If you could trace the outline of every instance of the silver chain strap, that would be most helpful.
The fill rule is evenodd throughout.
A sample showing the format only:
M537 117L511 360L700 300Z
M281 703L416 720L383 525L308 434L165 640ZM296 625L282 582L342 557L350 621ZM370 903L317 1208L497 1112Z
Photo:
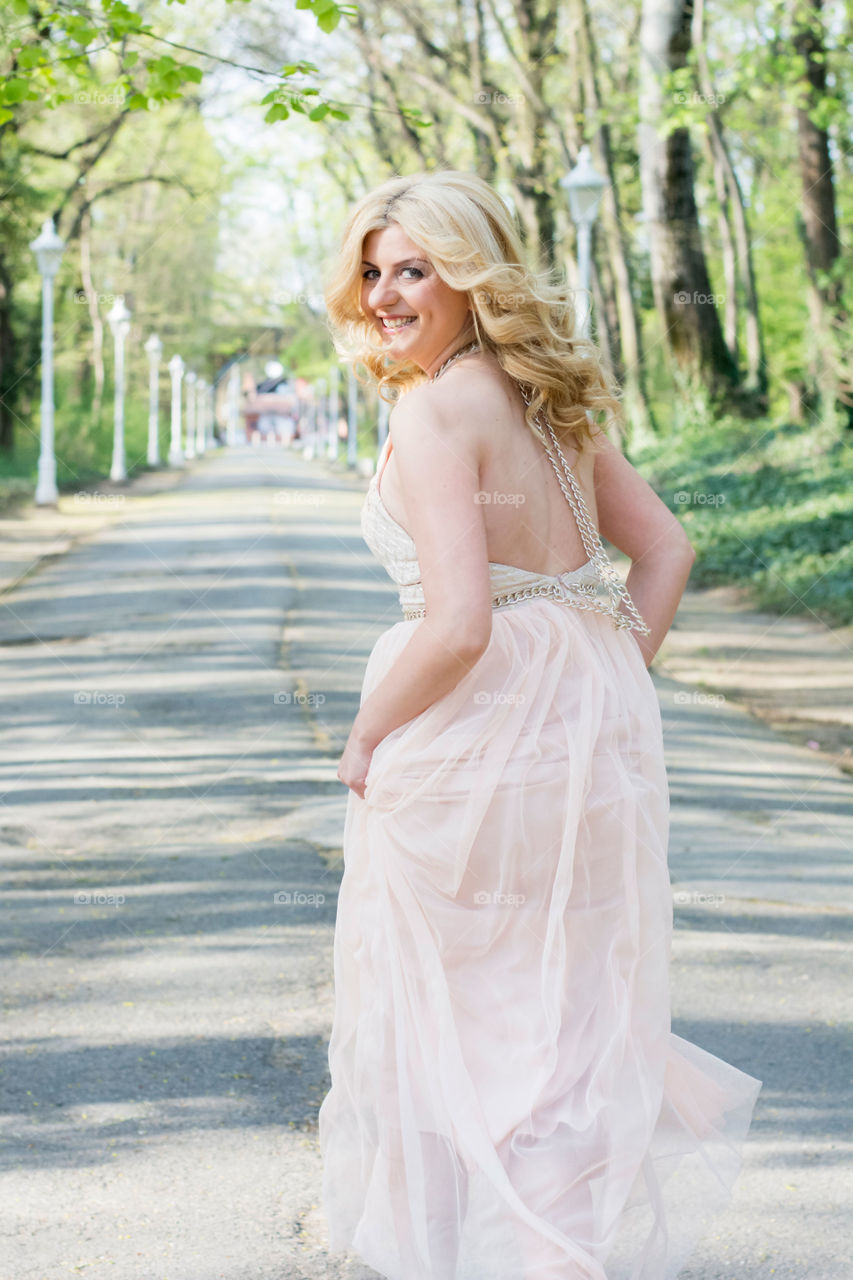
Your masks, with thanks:
M545 450L563 492L574 514L585 550L599 569L610 596L611 612L618 628L632 628L632 622L620 607L620 601L624 604L637 629L643 634L650 635L650 630L635 606L626 588L608 557L597 530L590 518L582 492L562 452L559 442L547 417L540 407L535 416L535 421L546 430ZM572 489L567 488L565 480L548 444L549 437ZM529 407L532 398L521 384L517 384L525 404Z

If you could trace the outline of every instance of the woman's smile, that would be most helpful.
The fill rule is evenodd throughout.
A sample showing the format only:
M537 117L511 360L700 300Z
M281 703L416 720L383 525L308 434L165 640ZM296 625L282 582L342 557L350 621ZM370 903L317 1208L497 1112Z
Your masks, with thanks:
M397 223L367 234L363 248L361 304L364 314L382 335L384 347L395 353L391 358L404 358L431 374L462 343L470 330L471 316L467 295L452 288L444 282L421 248L410 239Z

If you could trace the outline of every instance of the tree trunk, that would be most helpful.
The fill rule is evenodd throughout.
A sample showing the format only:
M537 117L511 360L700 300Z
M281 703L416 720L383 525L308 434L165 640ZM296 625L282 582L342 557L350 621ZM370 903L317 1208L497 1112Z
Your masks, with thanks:
M13 282L5 256L0 248L0 450L11 453L14 446L14 415L9 399L16 380L14 373L16 353L15 333L12 324Z
M840 352L839 334L847 332L847 316L843 308L841 280L831 274L840 254L836 215L833 168L829 147L828 132L813 119L826 96L826 72L823 30L822 0L800 0L794 7L792 44L805 63L803 94L797 105L798 157L802 188L800 233L804 246L808 278L807 295L812 327L813 346L812 369L820 403L820 416L829 423L839 415L847 427L853 427L853 390L849 376L850 352Z
M707 145L712 165L719 208L727 295L725 305L726 342L734 362L738 365L738 283L742 291L744 306L744 333L746 357L745 391L754 393L757 408L763 412L767 409L768 374L755 280L751 237L739 181L730 156L705 49L704 0L695 0L692 29L699 85L707 108L706 120L708 125Z
M640 121L639 134L640 169L644 212L649 235L653 292L668 355L680 372L707 383L714 397L731 390L737 384L737 371L723 336L712 293L701 237L694 192L694 170L690 137L686 127L666 131L665 78L669 72L685 67L690 49L691 0L643 0L640 47L639 92Z
M91 212L87 209L80 230L80 249L81 275L87 302L92 332L92 365L94 376L94 390L91 411L91 421L97 425L100 419L104 391L105 377L103 344L104 332L96 291L91 272Z
M646 391L641 327L635 306L632 278L620 199L614 169L609 125L604 118L599 85L598 55L587 0L577 0L579 47L584 69L583 76L587 114L602 121L597 134L598 152L596 158L608 181L603 194L601 226L604 243L604 258L612 275L607 321L613 345L612 364L614 375L622 385L626 417L631 426L642 436L654 430L656 426Z

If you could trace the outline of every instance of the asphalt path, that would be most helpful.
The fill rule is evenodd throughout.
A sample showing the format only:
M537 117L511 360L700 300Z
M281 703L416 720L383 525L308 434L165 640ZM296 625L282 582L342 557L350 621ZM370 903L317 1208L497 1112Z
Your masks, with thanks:
M128 487L113 516L0 596L0 825L3 1035L0 1280L53 1280L77 1274L135 1280L368 1280L374 1272L326 1251L315 1115L328 1086L327 1045L332 1013L332 944L345 794L335 775L371 646L400 615L395 592L359 537L364 480L278 448L245 448L208 454L168 483ZM683 1274L683 1280L843 1280L852 1273L847 1222L851 1183L850 1038L850 856L853 834L850 780L724 700L654 672L663 714L672 802L671 866L676 915L672 973L674 1030L764 1080L735 1197Z

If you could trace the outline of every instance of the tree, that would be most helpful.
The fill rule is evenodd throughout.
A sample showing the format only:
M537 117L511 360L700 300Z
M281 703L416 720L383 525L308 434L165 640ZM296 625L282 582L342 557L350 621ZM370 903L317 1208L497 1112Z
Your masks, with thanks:
M704 253L694 191L695 174L689 128L668 121L672 73L686 67L691 45L691 0L643 0L640 42L640 108L639 149L644 211L650 239L652 279L655 306L676 371L707 384L713 396L730 391L738 381L737 367L723 337Z

